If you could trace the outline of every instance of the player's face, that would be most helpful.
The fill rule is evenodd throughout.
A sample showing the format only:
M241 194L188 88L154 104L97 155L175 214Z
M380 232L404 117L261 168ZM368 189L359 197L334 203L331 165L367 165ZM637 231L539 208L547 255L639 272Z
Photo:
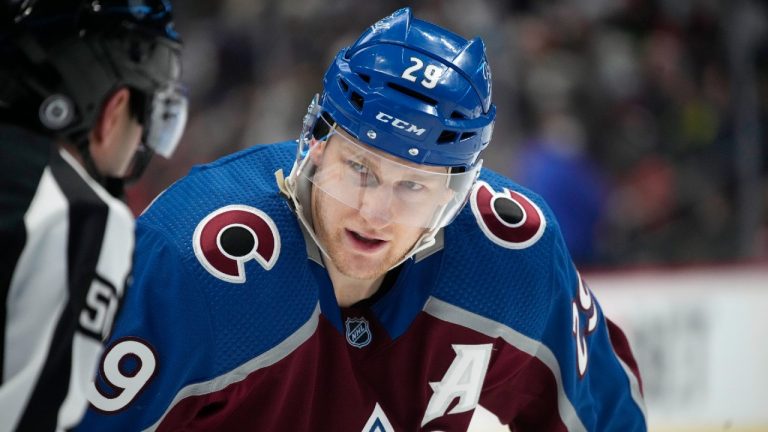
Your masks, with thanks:
M344 275L353 278L370 280L380 277L405 256L424 232L426 224L433 213L429 200L439 199L444 202L450 194L446 193L427 195L426 191L445 189L444 179L433 181L429 175L418 174L418 178L413 176L415 171L401 161L391 164L392 157L366 146L370 154L363 159L356 150L345 144L345 138L336 133L324 144L318 165L312 196L312 213L315 231L336 268ZM431 167L409 164L425 172L445 174L446 169L442 167ZM359 195L359 204L351 206L335 197ZM424 191L425 195L421 201L412 195ZM403 220L420 223L398 223ZM443 177L436 175L435 179Z

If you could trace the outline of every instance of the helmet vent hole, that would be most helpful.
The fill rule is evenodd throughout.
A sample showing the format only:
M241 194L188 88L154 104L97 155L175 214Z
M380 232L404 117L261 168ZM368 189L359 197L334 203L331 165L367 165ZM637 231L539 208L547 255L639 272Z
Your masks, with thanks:
M362 111L363 107L364 101L363 97L359 94L355 92L352 92L350 96L350 100L353 105L358 111Z
M457 111L453 111L450 116L451 119L466 119L467 117L467 116Z
M349 86L343 79L339 79L339 84L343 92L345 93L349 91Z
M477 134L474 132L463 132L460 137L460 141L463 141L470 138L474 137Z
M446 130L442 132L438 138L437 143L440 144L446 144L455 142L457 137L457 133L454 131L448 131Z
M386 84L391 88L406 95L421 101L427 104L432 106L436 106L437 102L436 100L418 92L397 84L393 83Z
M369 75L358 73L358 75L364 82L369 83L370 83L370 79L371 79Z

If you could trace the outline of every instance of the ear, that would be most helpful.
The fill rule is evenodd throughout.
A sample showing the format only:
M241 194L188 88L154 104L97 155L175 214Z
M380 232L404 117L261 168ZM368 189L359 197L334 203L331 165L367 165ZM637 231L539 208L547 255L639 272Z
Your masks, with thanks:
M130 92L127 88L123 87L112 94L104 103L98 119L91 132L91 144L98 146L102 146L111 141L110 137L118 132L120 122L122 117L129 108L130 96Z
M311 150L309 156L312 160L315 165L320 165L322 161L324 153L327 143L327 141L322 141L318 140L313 137L310 142L310 148Z

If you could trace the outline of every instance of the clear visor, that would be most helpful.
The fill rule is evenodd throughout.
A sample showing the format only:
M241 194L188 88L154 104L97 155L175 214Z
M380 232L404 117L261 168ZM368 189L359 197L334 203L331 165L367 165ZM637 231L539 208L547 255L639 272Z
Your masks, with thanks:
M170 157L176 149L187 121L188 101L185 91L180 85L175 84L156 91L153 97L151 108L151 115L144 143L156 153L166 158Z
M415 164L398 158L359 142L335 125L327 122L323 117L317 116L314 122L306 122L299 144L299 163L297 175L309 181L314 187L342 204L358 211L366 219L374 219L379 223L393 223L430 229L440 228L450 223L463 206L480 169L480 162L468 172L450 173L448 167Z

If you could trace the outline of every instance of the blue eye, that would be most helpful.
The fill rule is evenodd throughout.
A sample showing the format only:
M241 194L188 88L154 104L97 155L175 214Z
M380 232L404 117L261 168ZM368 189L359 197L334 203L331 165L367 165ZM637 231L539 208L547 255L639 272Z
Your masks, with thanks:
M368 166L352 160L346 160L346 164L351 171L351 175L355 176L355 182L362 186L370 187L378 185L378 180L375 175L375 174L371 172Z
M410 192L416 192L424 190L426 187L422 184L412 181L406 181L408 180L399 182L399 186Z
M368 168L365 166L357 162L351 160L347 160L347 164L355 173L364 174L368 174L369 172Z

